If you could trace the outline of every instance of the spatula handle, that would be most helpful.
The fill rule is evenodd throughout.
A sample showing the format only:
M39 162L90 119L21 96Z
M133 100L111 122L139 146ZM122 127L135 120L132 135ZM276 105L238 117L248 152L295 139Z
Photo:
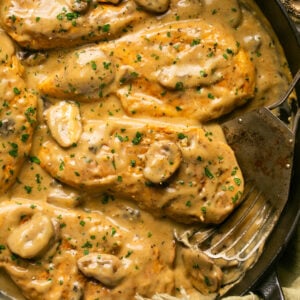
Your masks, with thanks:
M256 294L266 300L284 300L285 298L282 291L278 278L277 274L275 270L273 270L254 292Z

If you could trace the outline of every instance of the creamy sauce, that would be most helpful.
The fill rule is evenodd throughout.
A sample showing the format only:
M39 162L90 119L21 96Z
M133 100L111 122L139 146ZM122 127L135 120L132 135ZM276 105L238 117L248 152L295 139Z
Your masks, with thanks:
M0 3L1 27L22 46L42 51L29 54L24 49L15 56L14 44L5 33L1 31L1 56L0 96L19 109L12 112L16 117L13 124L23 123L27 111L27 131L23 133L24 146L16 149L15 142L19 134L10 135L8 117L0 129L1 142L10 146L14 152L0 151L2 161L9 158L15 172L2 173L0 213L1 228L1 266L5 268L29 299L80 299L85 292L85 299L94 299L97 295L103 299L132 299L136 293L148 298L157 292L180 296L182 287L188 294L197 296L222 294L226 288L221 286L236 280L225 276L231 267L219 261L213 261L200 251L183 247L174 241L174 231L183 232L195 226L185 224L197 222L196 228L202 228L204 223L220 223L238 204L243 187L243 178L233 154L227 146L218 123L219 118L230 112L234 115L253 108L273 103L287 86L290 77L288 67L281 48L277 40L252 1L183 0L157 1L155 5L147 1L50 1L7 1ZM24 297L1 275L0 288L17 300ZM27 250L22 239L22 231L33 237L33 246ZM10 251L21 257L22 265L29 273L15 266ZM43 224L42 239L37 242L37 224ZM20 224L20 217L24 213L26 222ZM236 267L237 277L244 271ZM18 149L21 159L14 157ZM28 117L28 108L35 113ZM13 57L13 62L7 62L7 57ZM59 262L65 261L69 269ZM95 271L95 264L102 272ZM7 141L6 136L16 139Z

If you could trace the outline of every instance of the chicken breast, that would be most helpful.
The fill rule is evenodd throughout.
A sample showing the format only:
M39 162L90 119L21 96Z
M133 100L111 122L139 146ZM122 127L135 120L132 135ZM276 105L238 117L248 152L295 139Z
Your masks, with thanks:
M193 118L203 122L217 118L231 111L236 107L244 104L254 96L255 80L255 73L254 66L247 53L231 35L215 24L211 25L201 20L189 20L167 24L153 30L149 30L129 39L122 38L116 43L114 53L119 65L130 66L120 80L120 88L116 91L127 114L131 116L138 115L156 117L164 116Z
M111 5L116 1L105 1L109 3L100 3L103 1L79 1L61 0L49 1L45 0L31 1L32 0L18 1L5 0L0 2L0 16L1 24L8 34L14 39L23 47L34 49L47 49L59 47L68 47L85 44L89 42L110 39L120 35L125 31L127 27L138 21L146 15L146 13L138 10L134 1L124 1L120 4Z
M147 237L141 236L121 226L99 212L85 212L81 210L72 210L56 207L45 203L26 200L18 201L5 201L0 204L0 221L1 229L0 246L0 266L4 268L20 289L26 298L35 300L46 299L58 300L63 299L112 299L132 300L136 294L146 297L150 297L156 293L165 293L174 294L175 290L174 266L175 252L175 242L157 243ZM214 287L205 287L202 292L213 291L220 284L222 277L222 272L215 264L202 253L201 260L194 258L197 263L203 265L204 275L201 275L201 269L194 270L191 278L209 276L209 280L214 283ZM194 261L185 264L187 269L192 268ZM185 249L186 256L192 255ZM214 268L214 273L208 271Z
M27 89L23 77L23 68L16 56L14 45L7 35L0 29L0 38L1 42L0 51L0 137L0 192L4 192L14 183L23 163L31 148L32 142L33 131L36 124L36 113L37 97Z
M171 22L151 30L151 27L123 37L110 42L78 49L68 54L65 58L66 63L46 76L39 86L42 93L50 97L88 102L103 100L107 96L113 94L117 95L127 115L131 117L141 116L154 117L186 117L196 119L202 122L217 118L231 111L237 106L243 105L254 96L255 82L255 68L247 53L233 37L230 33L215 25L211 25L200 19Z
M112 119L97 121L90 120L83 123L83 132L77 144L68 149L63 149L51 137L43 143L38 154L42 167L55 178L64 183L91 193L105 192L131 199L147 210L157 215L168 216L180 222L189 223L197 222L210 223L221 223L240 202L243 189L243 178L233 152L227 144L218 140L214 140L212 133L197 127L171 126L161 123L148 123L126 119Z

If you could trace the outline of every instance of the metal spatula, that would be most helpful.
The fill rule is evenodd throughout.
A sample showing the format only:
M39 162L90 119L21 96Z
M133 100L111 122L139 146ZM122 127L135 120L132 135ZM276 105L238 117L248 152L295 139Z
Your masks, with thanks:
M299 111L295 117L294 128L291 130L277 117L270 111L278 107L287 100L292 91L299 80L300 74L299 69L288 90L280 101L268 107L264 107L245 114L241 117L228 121L222 125L227 141L234 151L238 161L246 179L252 181L257 189L265 195L277 211L281 211L285 205L288 199L289 189L291 179L294 150L294 136L299 115Z
M295 76L288 90L280 101L271 106L262 108L249 112L238 118L225 122L222 126L228 143L234 151L245 178L245 190L242 205L221 225L203 230L196 228L185 232L180 235L175 234L176 239L186 246L199 249L215 260L225 270L223 284L228 285L241 279L243 273L253 265L257 260L269 235L276 224L281 213L287 203L293 166L295 135L297 125L300 114L300 110L298 109L292 130L287 127L280 119L273 114L271 110L278 107L286 101L300 78L300 69Z

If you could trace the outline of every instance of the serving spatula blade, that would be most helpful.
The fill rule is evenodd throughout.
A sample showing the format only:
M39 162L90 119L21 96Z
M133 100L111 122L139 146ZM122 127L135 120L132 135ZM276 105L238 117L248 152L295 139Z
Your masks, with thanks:
M241 117L225 122L222 126L227 142L234 151L238 162L243 172L246 181L254 182L257 189L263 193L266 197L278 211L282 211L288 199L289 190L292 173L294 146L294 133L267 108L261 108L245 114Z

